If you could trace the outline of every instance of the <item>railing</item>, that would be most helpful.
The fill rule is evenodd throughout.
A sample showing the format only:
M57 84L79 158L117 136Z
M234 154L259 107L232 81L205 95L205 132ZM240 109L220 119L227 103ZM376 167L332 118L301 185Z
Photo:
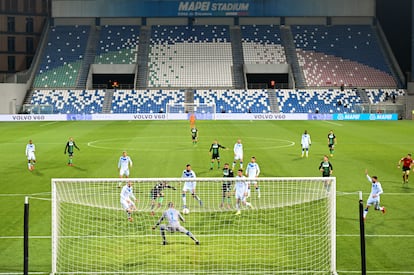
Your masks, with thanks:
M379 104L363 104L355 105L355 109L356 113L372 113L385 114L396 113L400 115L400 117L403 117L405 113L405 105L401 104L391 103L381 103Z
M54 108L54 106L53 105L43 104L24 104L21 109L23 114L53 114Z

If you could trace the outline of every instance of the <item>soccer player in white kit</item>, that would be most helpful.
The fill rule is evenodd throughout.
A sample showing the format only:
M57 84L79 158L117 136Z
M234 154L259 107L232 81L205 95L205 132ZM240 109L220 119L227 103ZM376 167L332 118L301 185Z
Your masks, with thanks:
M251 159L246 168L246 176L250 179L255 179L259 176L260 172L260 168L258 164L256 163L256 159L253 155L251 158ZM250 197L251 192L250 188L251 184L253 184L257 193L259 199L261 195L260 193L260 189L258 185L257 181L249 181L248 184L248 192L247 197Z
M377 176L369 177L368 172L366 168L365 173L367 179L371 184L371 192L368 198L366 206L364 210L363 217L365 222L369 207L373 205L374 205L374 209L380 211L384 214L385 214L386 210L383 206L381 208L380 203L380 196L383 192L382 186L380 182L378 180Z
M171 202L169 202L168 205L169 208L167 210L163 212L163 214L156 224L152 228L154 231L159 224L160 226L161 235L163 240L163 245L166 245L167 243L165 235L165 231L168 231L172 233L176 232L180 232L187 235L188 236L194 241L196 245L199 245L199 242L192 233L185 228L180 224L180 220L185 223L185 220L181 214L180 215L179 211L174 208L174 204ZM164 219L168 221L168 225L162 224L161 223Z
M126 212L128 217L128 219L131 223L133 221L132 214L132 212L137 210L135 203L137 200L133 193L133 184L132 182L128 182L122 189L120 195L120 202L123 208Z
M243 169L240 168L237 173L234 188L236 203L236 208L237 210L236 215L241 215L240 204L242 204L247 206L252 209L252 205L248 202L246 201L248 193L248 184L245 177L243 175Z
M29 140L29 142L26 146L26 150L25 152L28 162L28 168L31 172L34 168L34 166L36 162L35 151L35 146L32 141L33 140Z
M196 175L194 171L192 170L191 169L191 165L187 164L185 169L182 174L182 178L188 179L190 180L185 181L184 184L182 191L182 196L183 208L187 208L186 199L186 195L187 191L190 191L194 199L195 199L199 202L200 206L202 206L202 202L200 198L196 195L196 181L189 179L195 179Z
M126 151L123 151L122 155L119 159L118 163L119 175L120 178L124 178L122 177L128 178L130 174L129 168L133 165L131 158L128 156ZM118 187L120 187L122 183L120 181Z
M239 161L240 167L242 170L243 168L243 146L241 142L241 139L238 139L234 146L234 150L233 148L234 154L234 160L232 166L233 170L235 166L237 161Z
M301 155L302 159L306 153L306 157L308 157L309 153L309 148L311 145L311 138L309 133L308 133L306 129L302 135L301 140L302 151Z

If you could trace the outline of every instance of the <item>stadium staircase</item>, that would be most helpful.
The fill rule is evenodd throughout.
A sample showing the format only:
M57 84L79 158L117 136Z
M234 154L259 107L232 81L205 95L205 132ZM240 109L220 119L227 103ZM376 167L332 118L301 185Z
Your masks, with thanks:
M30 87L32 87L34 79L39 68L41 60L42 55L43 56L45 49L45 44L47 43L49 32L49 23L48 20L43 31L42 35L41 40L38 47L37 46L37 51L34 58L31 66L31 70L30 83L31 83ZM34 89L28 89L26 93L25 97L23 101L23 105L26 104L30 104L33 94Z
M267 89L269 103L271 110L272 113L280 113L279 105L278 104L278 100L276 95L276 91L273 89L269 89L268 91Z
M85 89L90 67L93 63L95 59L97 42L99 38L99 31L97 28L91 27L84 56L81 68L78 77L76 88L79 89Z
M296 89L297 88L305 88L306 84L305 77L303 73L303 70L300 68L296 53L296 47L295 49L292 33L289 26L282 26L280 27L281 33L282 43L284 47L286 56L286 59L289 65L290 65L294 76Z
M102 113L111 113L111 110L113 98L114 90L110 89L106 89L105 91L105 95L102 107Z
M370 102L369 98L365 89L358 89L357 88L356 93L360 98L362 103L365 104L369 104Z
M142 89L146 88L148 80L148 57L150 41L151 33L151 28L146 26L142 26L140 30L140 40L137 57L137 69L135 73L135 87L138 89Z
M23 105L27 104L31 104L31 100L33 95L34 90L32 89L28 90L27 91L25 97L23 101Z
M239 26L235 26L230 28L231 45L232 49L233 67L232 69L233 73L233 86L237 89L244 89L244 81L243 62L244 58L243 55L243 51L241 41L242 34Z
M194 90L186 90L185 97L185 103L192 103L190 104L194 103Z

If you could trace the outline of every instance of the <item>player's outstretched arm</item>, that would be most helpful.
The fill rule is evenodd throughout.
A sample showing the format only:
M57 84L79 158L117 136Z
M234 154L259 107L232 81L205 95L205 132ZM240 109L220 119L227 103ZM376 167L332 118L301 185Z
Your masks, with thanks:
M365 173L366 177L369 182L372 182L372 178L369 176L368 171L369 170L365 169Z

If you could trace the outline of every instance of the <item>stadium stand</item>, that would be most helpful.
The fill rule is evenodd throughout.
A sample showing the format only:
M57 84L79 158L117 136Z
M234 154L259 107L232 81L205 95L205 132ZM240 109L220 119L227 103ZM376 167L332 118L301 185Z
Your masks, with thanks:
M99 40L96 49L95 64L134 64L136 60L139 42L139 26L125 25L110 25L106 25L101 27Z
M343 84L348 87L397 87L397 84L392 75L372 26L366 25L337 25L333 26L311 25L296 25L291 27L292 32L299 62L305 76L306 82L309 87L339 86Z
M271 112L267 91L265 90L196 90L194 94L194 103L212 103L216 104L216 112L237 113L267 113Z
M366 25L343 25L337 26L299 25L291 26L298 59L308 86L339 86L345 84L345 91L327 88L323 89L276 90L276 99L269 100L268 90L227 89L222 87L232 87L232 68L233 61L229 27L224 25L167 25L151 26L148 62L149 73L148 86L157 90L114 90L111 104L108 93L105 105L111 113L154 113L165 112L169 103L180 104L189 102L181 88L186 87L194 88L194 103L215 103L216 112L241 113L266 113L274 111L278 106L281 113L353 113L358 104L377 104L404 95L404 90L396 90L396 83L388 66L372 26ZM53 105L55 113L102 113L105 92L101 90L69 90L65 87L75 87L90 31L90 26L54 26L49 31L47 44L33 85L35 89L30 103L34 105ZM242 25L241 29L241 43L245 63L258 64L287 63L279 26L275 25ZM100 27L100 36L96 48L95 63L106 64L135 64L139 43L140 27L129 25L116 26L108 25ZM366 100L361 98L357 90L348 87L365 87ZM160 87L171 87L164 90ZM38 88L49 88L44 91Z
M391 102L395 101L398 97L402 97L405 96L405 91L403 90L389 89L367 89L369 90L365 90L371 104L376 104L384 102Z
M185 94L183 91L175 90L116 90L113 95L111 113L155 113L166 112L166 108L167 104L180 104L185 102Z
M361 103L361 99L357 94L355 90L348 90L342 91L334 89L323 89L321 90L277 90L276 95L278 99L279 106L281 113L313 113L317 112L322 113L355 113L354 106Z
M354 113L358 105L363 103L356 89L347 89L343 92L339 89L297 90L286 90L276 90L276 95L279 111L283 113ZM101 113L106 93L102 90L35 90L30 103L34 106L52 106L53 113L60 114L84 114ZM230 90L194 90L194 103L215 104L217 113L268 113L272 112L267 90ZM167 111L167 104L182 104L186 102L185 92L180 90L115 90L113 94L110 113L162 113ZM385 102L392 103L394 95L397 99L405 95L405 90L387 89L370 89L365 91L369 100L368 104L379 104Z
M105 95L105 92L102 90L35 90L30 103L33 105L53 105L53 113L58 114L84 114L101 113Z
M233 82L231 69L232 65L232 55L229 30L229 26L219 25L196 25L192 26L152 26L150 44L148 67L149 71L148 87L231 87Z
M68 26L57 26L53 27L49 30L47 43L40 64L39 69L35 77L33 85L34 88L56 88L75 87L85 51L90 30L90 26Z
M244 63L249 64L272 64L276 63L281 64L287 64L284 48L281 42L281 37L280 30L279 26L271 25L241 25L242 39L242 44L244 60Z

